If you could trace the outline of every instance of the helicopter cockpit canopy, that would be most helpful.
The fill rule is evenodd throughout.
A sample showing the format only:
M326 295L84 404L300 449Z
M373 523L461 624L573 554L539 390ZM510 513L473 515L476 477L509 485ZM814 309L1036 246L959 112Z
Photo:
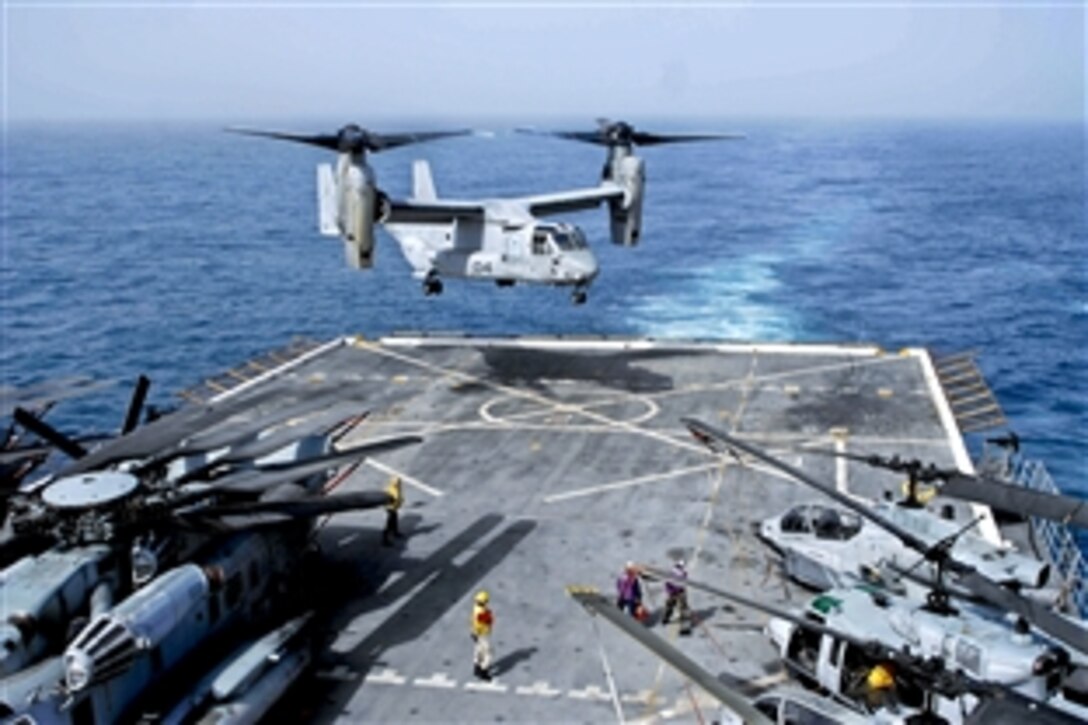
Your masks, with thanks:
M814 534L816 538L828 540L849 540L859 532L861 527L861 519L856 513L817 504L806 504L795 506L783 516L780 524L782 532L797 534Z
M532 243L532 253L541 255L551 253L580 251L588 248L585 236L581 229L574 225L562 223L564 224L545 224L537 225L534 229Z

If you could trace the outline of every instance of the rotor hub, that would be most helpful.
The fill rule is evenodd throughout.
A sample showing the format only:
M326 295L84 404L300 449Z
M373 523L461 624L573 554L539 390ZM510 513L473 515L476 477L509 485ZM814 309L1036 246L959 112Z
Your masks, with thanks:
M132 474L113 471L90 473L62 478L46 487L42 493L42 500L51 508L65 510L91 509L114 503L130 495L139 485L139 479Z

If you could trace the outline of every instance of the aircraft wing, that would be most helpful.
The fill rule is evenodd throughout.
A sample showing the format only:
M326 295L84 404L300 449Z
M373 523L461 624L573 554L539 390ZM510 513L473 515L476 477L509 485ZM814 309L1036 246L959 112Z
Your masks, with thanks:
M624 192L620 187L613 184L602 184L601 186L527 197L517 200L525 205L532 216L542 216L595 208L605 201L620 200L624 199Z
M382 224L449 224L458 219L467 219L482 220L485 216L485 207L480 203L468 201L449 201L435 200L427 201L399 200L389 199L389 213L382 220Z

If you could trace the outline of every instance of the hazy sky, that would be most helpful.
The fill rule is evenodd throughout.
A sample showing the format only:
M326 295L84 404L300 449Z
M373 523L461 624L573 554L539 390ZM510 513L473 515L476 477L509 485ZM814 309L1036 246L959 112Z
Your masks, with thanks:
M74 2L52 4L4 1L4 97L7 119L196 118L251 120L284 117L360 118L509 116L518 118L620 116L640 117L821 116L1085 118L1085 8L1080 2L1003 3L773 2L634 5L614 3L455 4L366 4L172 3L168 5Z

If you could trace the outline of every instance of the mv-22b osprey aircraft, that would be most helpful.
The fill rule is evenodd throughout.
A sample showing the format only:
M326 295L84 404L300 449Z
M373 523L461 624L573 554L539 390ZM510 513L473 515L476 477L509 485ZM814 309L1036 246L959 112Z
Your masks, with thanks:
M428 162L416 161L413 167L413 197L407 200L392 199L377 187L375 174L366 161L366 154L418 142L471 133L460 131L378 134L350 124L333 134L307 135L235 128L234 132L314 145L338 152L337 164L319 164L317 172L320 233L342 238L348 263L359 270L373 265L375 221L393 236L428 296L442 293L444 278L489 280L504 288L520 282L573 287L572 300L577 305L587 301L587 289L598 273L598 265L582 231L574 224L545 222L540 218L609 204L612 243L625 246L637 246L641 234L645 171L645 162L634 154L634 146L708 140L742 138L736 134L656 134L636 130L628 124L600 119L597 131L564 131L540 133L608 147L608 154L598 186L522 197L469 200L439 199Z

